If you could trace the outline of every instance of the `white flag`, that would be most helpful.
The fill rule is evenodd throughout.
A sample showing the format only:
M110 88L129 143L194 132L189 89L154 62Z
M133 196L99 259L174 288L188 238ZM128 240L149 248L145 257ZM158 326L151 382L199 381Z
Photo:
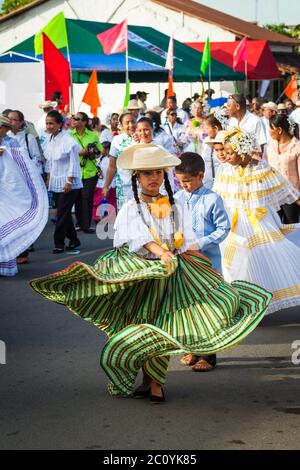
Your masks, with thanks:
M171 71L173 71L174 67L174 42L173 33L170 37L170 39L168 51L165 68Z

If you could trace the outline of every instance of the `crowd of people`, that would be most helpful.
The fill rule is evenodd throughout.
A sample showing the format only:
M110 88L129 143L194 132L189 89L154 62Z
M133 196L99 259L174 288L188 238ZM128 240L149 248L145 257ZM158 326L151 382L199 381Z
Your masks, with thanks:
M237 94L230 95L225 106L210 110L207 102L196 95L179 108L176 96L166 96L160 106L148 110L146 92L138 90L121 113L111 112L103 123L81 111L70 115L60 108L61 95L56 93L51 101L42 102L43 115L34 127L19 110L5 110L0 117L1 204L5 209L0 216L1 249L0 275L16 275L17 265L28 261L28 253L47 222L49 200L54 225L53 254L70 253L76 255L81 244L80 233L93 234L97 223L106 217L108 206L114 211L114 249L99 258L93 267L76 262L62 271L31 282L31 287L50 300L64 304L76 314L106 332L109 338L101 356L101 364L109 379L110 394L118 396L150 397L152 403L165 401L163 387L170 355L184 353L181 362L196 371L207 371L216 368L218 352L237 344L251 332L266 314L300 304L300 142L299 138L300 102L286 101L278 105ZM142 367L143 383L134 390L135 377Z

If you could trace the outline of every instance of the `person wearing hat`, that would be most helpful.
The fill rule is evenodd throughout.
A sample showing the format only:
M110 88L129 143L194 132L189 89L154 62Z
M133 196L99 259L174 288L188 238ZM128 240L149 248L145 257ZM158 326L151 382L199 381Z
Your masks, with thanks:
M184 353L210 354L235 345L248 335L262 319L271 299L271 294L254 285L237 282L232 286L224 281L221 275L212 269L210 261L197 251L199 247L192 229L190 214L183 212L180 204L175 203L166 172L168 168L176 167L181 161L157 146L150 144L137 144L126 149L118 158L118 168L131 172L132 187L134 198L126 203L119 212L115 222L114 249L101 256L92 267L77 261L60 272L30 282L31 287L42 296L65 305L73 312L106 332L108 340L101 354L100 364L109 378L109 392L113 395L148 399L155 404L165 402L163 386L165 382L170 355ZM143 384L134 390L135 381L140 368L143 372ZM159 191L164 181L169 196L162 197Z
M277 114L277 107L276 103L270 101L266 103L265 103L261 106L263 115L261 118L262 121L264 126L268 142L269 142L270 138L270 132L269 134L270 126L270 120L272 116Z
M43 114L36 124L36 129L40 139L43 138L43 137L46 132L46 115L56 107L57 103L58 102L54 101L46 100L48 101L43 101L39 106L39 108L43 110Z
M16 139L7 136L8 131L14 126L7 117L0 115L0 216L0 276L13 276L18 272L17 265L17 258L19 257L19 264L27 263L28 249L36 240L46 225L48 218L48 197L44 183L35 166L21 147Z
M279 103L277 107L277 113L280 114L287 115L287 109L285 104L283 103Z
M127 108L128 111L131 112L135 118L137 122L143 114L142 115L143 108L143 104L140 100L136 99L133 99L129 101Z

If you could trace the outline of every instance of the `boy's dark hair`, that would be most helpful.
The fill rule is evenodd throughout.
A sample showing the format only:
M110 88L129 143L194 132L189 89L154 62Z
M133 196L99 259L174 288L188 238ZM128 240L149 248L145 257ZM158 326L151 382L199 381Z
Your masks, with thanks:
M175 167L175 172L181 174L187 174L191 176L196 176L201 172L205 173L205 164L203 159L199 154L192 152L183 152L180 157L181 163L180 165Z

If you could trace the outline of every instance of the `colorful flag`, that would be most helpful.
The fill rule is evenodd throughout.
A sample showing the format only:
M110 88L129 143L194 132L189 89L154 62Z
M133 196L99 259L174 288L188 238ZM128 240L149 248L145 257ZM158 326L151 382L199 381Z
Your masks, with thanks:
M39 55L43 53L43 46L42 33L45 33L46 35L55 46L56 48L60 49L68 46L68 40L66 24L64 13L60 12L42 29L35 35L34 41L35 55Z
M101 106L101 104L98 92L97 71L93 70L85 93L82 99L82 101L90 106L91 113L92 113L94 117L97 117L97 108Z
M111 54L119 53L127 51L128 47L128 29L127 20L124 21L109 29L104 32L97 35L97 37L103 49L104 54L108 55Z
M234 51L233 56L233 70L236 71L237 67L239 64L244 62L245 63L247 59L247 37L244 37L239 43Z
M201 66L200 70L202 75L205 75L206 70L209 65L211 62L210 43L209 37L207 37L207 39L205 43L204 49L202 57Z
M43 47L43 57L45 68L45 100L52 100L52 94L56 91L61 91L63 99L62 110L66 105L70 106L70 98L71 76L70 66L69 63L61 53L50 40L45 33L42 33Z
M295 102L297 101L298 97L298 93L297 80L296 75L293 75L292 79L290 81L287 86L284 90L283 93L290 99Z
M167 97L172 96L176 95L175 94L174 92L173 81L173 75L170 71L169 73L168 84L168 88Z
M126 83L126 88L124 102L124 106L123 104L124 109L127 109L128 104L130 100L130 80L128 79Z

